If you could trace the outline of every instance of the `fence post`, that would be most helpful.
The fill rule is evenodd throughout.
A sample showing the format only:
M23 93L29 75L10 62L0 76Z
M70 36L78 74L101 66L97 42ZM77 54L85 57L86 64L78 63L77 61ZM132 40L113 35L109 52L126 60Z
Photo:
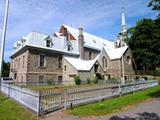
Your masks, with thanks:
M67 89L64 89L64 108L67 109Z
M10 96L10 87L11 87L9 82L8 85L8 99Z
M133 92L132 92L134 95L135 91L135 86L137 85L133 85Z
M121 97L122 94L121 85L119 85L119 93Z
M39 90L38 93L38 109L37 116L40 116L41 114L41 94Z

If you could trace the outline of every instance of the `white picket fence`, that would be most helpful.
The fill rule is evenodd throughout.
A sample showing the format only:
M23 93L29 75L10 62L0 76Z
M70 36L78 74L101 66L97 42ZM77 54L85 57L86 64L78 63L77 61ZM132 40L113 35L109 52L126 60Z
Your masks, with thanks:
M81 104L85 104L101 100L111 98L116 96L120 96L124 94L126 94L137 91L153 87L158 85L159 84L158 81L143 81L145 82L140 82L128 84L116 86L110 87L105 87L105 85L100 85L96 87L98 88L91 88L84 90L82 89L80 90L76 88L68 88L66 93L65 104L65 108L73 107L78 105Z
M110 98L117 96L122 96L120 95L126 94L137 91L153 87L159 85L158 81L145 81L143 82L138 82L129 84L121 85L117 86L119 85L109 87L105 85L99 85L84 87L75 87L67 88L55 89L51 89L40 91L35 91L25 88L21 88L21 87L10 84L2 83L1 86L1 90L11 98L28 107L34 111L39 115L45 114L54 111L58 109L65 108L65 109L79 105L84 104L86 104Z
M16 86L12 84L1 83L1 91L7 95L8 97L12 98L17 101L23 105L24 105L29 108L36 112L40 111L39 110L39 92L37 91L29 90L31 89L22 88L18 86Z

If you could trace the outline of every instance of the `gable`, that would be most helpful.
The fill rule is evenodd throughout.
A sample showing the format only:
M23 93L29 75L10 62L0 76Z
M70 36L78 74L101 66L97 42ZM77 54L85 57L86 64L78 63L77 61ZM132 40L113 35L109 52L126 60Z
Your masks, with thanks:
M72 34L67 30L67 27L66 29L63 25L60 29L59 33L62 33L61 36L67 36L69 32L69 40L76 40Z
M106 61L110 61L110 59L107 53L104 49L104 47L101 51L101 52L98 59L99 64L102 66L102 58L104 57L108 60Z

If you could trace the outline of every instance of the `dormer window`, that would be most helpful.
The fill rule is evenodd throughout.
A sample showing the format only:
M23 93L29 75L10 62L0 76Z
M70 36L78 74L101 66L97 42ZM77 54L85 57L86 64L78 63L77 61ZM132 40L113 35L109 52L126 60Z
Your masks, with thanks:
M67 50L69 51L73 50L72 45L73 44L69 41L67 41Z
M52 47L52 42L50 40L46 40L46 47Z
M46 47L52 47L53 43L52 44L52 40L49 36L45 39L46 41Z

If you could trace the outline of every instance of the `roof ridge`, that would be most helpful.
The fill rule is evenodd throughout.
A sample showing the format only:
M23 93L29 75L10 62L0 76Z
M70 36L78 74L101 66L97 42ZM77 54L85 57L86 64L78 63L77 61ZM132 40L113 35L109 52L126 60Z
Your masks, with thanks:
M104 40L108 42L113 43L113 42L104 38L94 35L94 34L83 31L85 35L86 34L87 34L93 37L96 37ZM68 25L64 24L61 25L64 26L65 28L65 26L75 30L78 32L78 29Z

